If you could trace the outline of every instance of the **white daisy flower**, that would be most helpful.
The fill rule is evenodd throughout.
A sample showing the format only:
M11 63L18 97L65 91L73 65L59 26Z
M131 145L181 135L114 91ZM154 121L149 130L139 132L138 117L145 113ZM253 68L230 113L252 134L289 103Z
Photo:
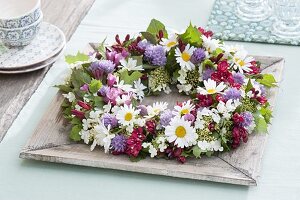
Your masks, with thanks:
M204 35L202 35L203 45L209 53L211 53L216 50L216 49L220 47L221 43L220 45L220 40L214 39L210 38L212 37L207 37Z
M144 70L142 66L143 65L137 66L137 60L130 58L129 58L127 62L125 59L120 60L120 63L121 65L117 67L122 68L122 70L127 69L125 70L131 71L135 71L139 70L140 71Z
M132 105L131 103L130 106L126 105L120 107L120 110L116 113L116 117L118 120L118 122L124 126L130 126L130 130L132 128L136 120L138 113L139 115L140 110L135 110Z
M136 91L135 90L137 98L140 100L142 100L144 97L144 92L143 90L147 88L148 87L146 87L141 83L141 79L136 80L138 81L134 81L134 87Z
M204 80L204 83L205 89L201 87L199 87L197 88L197 92L203 95L211 94L220 93L225 89L226 85L222 82L217 86L217 84L214 80L210 79L206 80Z
M151 118L157 115L161 112L167 109L168 105L168 103L164 102L154 102L152 106L148 105L150 106L147 106L147 110L148 116L147 114L146 118Z
M67 99L68 99L69 102L74 102L76 99L75 95L73 94L75 93L70 92L66 94L63 94L63 96Z
M175 145L181 148L188 147L194 144L195 143L198 136L196 133L195 129L191 126L190 122L186 121L182 118L176 117L174 117L171 121L169 126L166 126L165 130L165 134L169 143L174 142Z
M168 52L172 47L173 47L177 45L178 44L177 40L177 36L178 35L175 34L171 35L168 39L164 38L162 38L162 42L161 40L160 45L164 46Z
M195 47L191 46L189 45L191 44L187 44L184 51L182 53L178 47L176 48L175 53L177 64L178 62L182 70L189 71L193 70L195 69L195 65L190 61L190 59L195 49Z
M181 116L187 114L189 114L195 107L191 102L189 99L187 102L182 103L182 106L177 105L173 108L175 109L173 112L173 114Z
M235 66L234 64L234 69L238 69L240 73L246 72L250 72L253 70L250 67L252 66L251 61L252 63L255 59L252 57L246 55L248 54L246 50L242 49L242 50L237 51L234 56L233 59Z

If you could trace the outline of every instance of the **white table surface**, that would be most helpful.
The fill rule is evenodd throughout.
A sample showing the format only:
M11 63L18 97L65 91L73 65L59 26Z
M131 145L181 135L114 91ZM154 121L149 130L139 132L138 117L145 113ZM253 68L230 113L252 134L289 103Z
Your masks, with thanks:
M247 199L260 200L275 200L279 199L300 200L300 155L299 151L300 141L300 91L299 87L300 75L300 47L249 43L242 43L248 49L251 54L262 55L278 56L286 58L286 64L269 139L263 159L261 174L257 187L248 187L189 180L111 170L25 160L18 158L19 152L29 138L57 90L51 86L62 80L67 69L62 58L53 66L40 86L17 118L0 145L0 200L16 200L21 199L25 200L56 199L71 200L82 199L144 199L218 199L243 200ZM96 1L92 8L75 33L68 45L67 53L74 53L79 49L83 49L86 43L92 41L100 41L107 35L109 42L113 41L114 35L118 33L123 36L127 33L134 33L141 30L145 30L150 20L154 17L165 23L170 29L183 30L191 20L195 24L205 26L214 1L192 0L129 0L104 0Z

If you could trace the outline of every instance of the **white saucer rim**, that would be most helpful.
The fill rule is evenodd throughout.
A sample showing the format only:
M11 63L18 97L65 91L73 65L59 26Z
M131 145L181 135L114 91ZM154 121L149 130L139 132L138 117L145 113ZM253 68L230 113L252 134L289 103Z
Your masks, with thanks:
M57 50L52 52L48 56L43 59L37 61L29 64L16 66L12 67L0 67L0 70L7 70L7 71L11 69L11 71L24 69L25 68L29 68L33 66L34 65L44 62L49 59L53 57L58 53L65 47L66 43L66 39L64 34L61 29L54 25L50 23L46 22L42 22L42 25L45 24L49 25L47 26L52 26L57 29L62 39L62 43L61 44Z
M51 60L47 62L47 60L43 62L45 62L45 63L40 65L36 67L30 67L32 68L28 67L27 69L11 70L1 70L0 68L0 74L9 74L13 75L14 74L18 74L27 73L39 70L53 64L54 63L62 56L64 55L64 50L65 52L66 45L65 45L60 52L57 53L57 56L54 55L54 56L48 59L49 60Z

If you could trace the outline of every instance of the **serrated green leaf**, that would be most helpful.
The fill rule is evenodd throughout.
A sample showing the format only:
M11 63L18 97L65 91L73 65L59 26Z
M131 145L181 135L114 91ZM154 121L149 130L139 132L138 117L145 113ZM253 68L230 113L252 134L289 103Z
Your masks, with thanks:
M268 127L267 123L264 118L264 117L259 114L255 114L254 117L256 126L255 129L258 133L267 133L267 127Z
M82 122L79 118L76 117L72 118L71 123L71 124L76 125L77 125L81 126Z
M160 30L163 31L164 35L164 38L167 38L168 36L168 34L165 28L164 24L159 21L155 19L152 19L146 31L147 32L148 32L154 35L154 36L158 35L158 34Z
M141 32L141 35L148 41L152 44L157 44L157 40L156 36L149 32Z
M74 127L73 125L71 132L69 136L71 140L75 141L79 141L81 140L81 136L79 135L79 131L80 132L82 128L81 125L75 125Z
M271 74L263 74L263 78L261 79L259 79L256 81L263 85L269 88L272 87L278 86L275 84L277 83L273 75Z
M91 81L91 76L90 78L89 74L85 73L83 70L79 69L74 69L71 76L71 81L72 85L76 88L80 88L83 84L87 83L88 85Z
M201 47L202 43L202 41L201 34L197 28L197 27L194 26L190 23L189 27L186 29L185 33L184 33L179 37L181 38L183 42L187 44L188 43L192 45L192 46Z
M129 72L126 70L122 70L124 71L119 72L119 76L121 80L124 80L124 83L127 84L133 84L133 82L137 80L141 77L142 77L143 74L141 72L137 71L132 72L129 76Z
M68 64L72 64L77 62L80 61L87 61L89 60L89 56L79 52L79 50L75 56L71 55L69 55L65 56L65 60Z
M97 93L98 91L102 86L102 85L101 81L96 79L92 79L91 83L89 85L89 89L92 94Z
M203 62L203 66L206 68L214 68L214 63L209 59L205 59Z
M193 154L196 158L200 158L202 156L200 156L202 151L201 150L196 144L192 149Z
M263 107L260 109L260 113L264 118L266 122L266 123L270 123L270 119L272 118L272 112L269 107Z

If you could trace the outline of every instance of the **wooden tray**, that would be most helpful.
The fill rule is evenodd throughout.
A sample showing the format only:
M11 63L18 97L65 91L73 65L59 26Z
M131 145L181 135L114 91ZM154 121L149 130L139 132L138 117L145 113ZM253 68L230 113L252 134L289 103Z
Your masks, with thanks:
M257 185L257 180L259 176L260 165L263 154L264 147L269 134L251 134L247 143L242 145L237 149L233 151L219 154L220 155L209 157L204 157L200 159L188 159L185 164L180 164L176 161L161 159L152 159L148 158L138 162L131 162L126 155L116 156L109 154L105 154L103 150L98 148L91 152L89 146L81 143L75 143L69 140L68 136L70 130L70 126L64 119L62 115L60 106L63 100L62 94L58 93L53 100L30 139L20 153L20 158L38 160L52 162L103 168L107 168L128 171L168 176L226 183L244 185ZM263 73L272 73L278 82L281 82L282 71L284 62L283 58L255 56L256 60L260 61L264 69ZM269 100L273 108L275 104L275 100L279 90L278 88L271 88ZM177 98L169 97L170 100Z

